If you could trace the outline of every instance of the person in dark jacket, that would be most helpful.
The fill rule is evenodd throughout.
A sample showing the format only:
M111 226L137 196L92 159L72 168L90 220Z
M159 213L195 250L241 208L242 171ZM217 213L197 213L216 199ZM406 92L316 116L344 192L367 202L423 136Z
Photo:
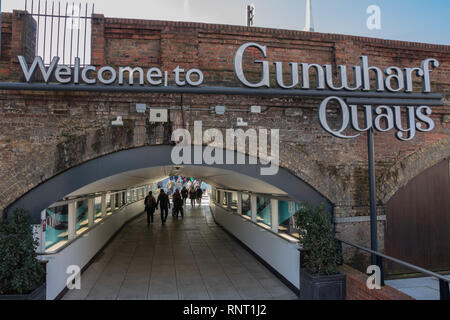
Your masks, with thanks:
M163 189L161 189L160 193L157 200L156 207L157 209L159 204L160 205L160 209L161 217L162 224L165 224L168 214L168 210L170 207L170 203L168 195L165 193Z
M191 201L191 206L195 208L195 203L197 195L195 188L192 185L189 191L189 197Z
M146 197L144 201L145 206L145 210L147 214L147 225L151 224L150 223L150 217L153 224L153 215L155 211L156 205L156 199L153 197L152 192L151 190L148 195Z
M201 205L202 197L203 193L202 188L201 190L200 186L197 186L196 195L197 202L200 207Z
M187 186L183 186L182 190L181 191L181 195L183 200L183 204L186 205L186 201L188 196L188 191L186 187Z
M183 201L180 193L178 189L176 189L174 193L172 198L173 204L174 215L177 219L178 217L178 213L181 213L181 217L183 218Z

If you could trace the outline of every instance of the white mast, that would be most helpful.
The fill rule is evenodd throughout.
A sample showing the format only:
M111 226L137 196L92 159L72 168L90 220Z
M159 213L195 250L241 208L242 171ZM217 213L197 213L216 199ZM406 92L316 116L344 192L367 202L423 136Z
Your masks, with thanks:
M306 0L306 21L304 31L314 32L314 28L312 12L312 7L311 0Z

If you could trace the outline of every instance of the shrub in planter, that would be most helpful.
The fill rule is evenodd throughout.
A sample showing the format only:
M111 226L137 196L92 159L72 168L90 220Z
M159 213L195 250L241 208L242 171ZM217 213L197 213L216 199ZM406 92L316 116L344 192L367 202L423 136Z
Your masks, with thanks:
M16 209L13 214L9 219L0 219L0 295L17 294L28 294L43 284L45 280L44 268L41 262L37 258L35 249L38 244L34 239L32 233L32 226L30 222L30 216L28 212L22 209Z
M338 270L338 266L341 260L339 248L337 241L333 238L333 227L329 211L324 203L318 206L314 207L306 202L295 215L295 219L297 226L300 231L300 243L302 246L302 264L300 277L301 287L301 297L304 299L345 299L345 275L340 274Z

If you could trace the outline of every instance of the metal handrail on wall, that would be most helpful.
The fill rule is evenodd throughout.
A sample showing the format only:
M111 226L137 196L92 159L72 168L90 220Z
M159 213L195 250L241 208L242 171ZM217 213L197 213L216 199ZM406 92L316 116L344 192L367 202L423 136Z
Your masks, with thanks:
M383 258L399 264L416 271L438 279L439 280L440 300L450 300L450 290L449 292L450 279L442 275L409 263L387 255L364 247L341 239L334 238L342 244L343 243L361 250L372 254L377 255L380 268L381 268ZM385 273L381 272L381 278L382 276L381 282L384 286L384 274Z

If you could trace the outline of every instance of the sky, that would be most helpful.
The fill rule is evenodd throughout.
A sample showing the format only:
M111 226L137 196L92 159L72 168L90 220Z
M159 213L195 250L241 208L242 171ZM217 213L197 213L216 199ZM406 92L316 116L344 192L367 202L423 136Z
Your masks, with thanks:
M450 0L312 0L313 19L316 32L345 34L399 40L450 45ZM256 6L254 26L298 30L303 30L305 23L305 0L88 0L81 3L95 3L95 13L101 13L108 17L134 18L164 20L201 22L238 25L246 25L246 5L252 3ZM370 5L377 5L380 9L381 29L368 29L366 22L369 16L366 11ZM2 11L10 12L14 9L23 9L25 0L2 0ZM36 8L38 0L33 0ZM46 0L41 0L41 8ZM27 0L30 7L31 0Z

